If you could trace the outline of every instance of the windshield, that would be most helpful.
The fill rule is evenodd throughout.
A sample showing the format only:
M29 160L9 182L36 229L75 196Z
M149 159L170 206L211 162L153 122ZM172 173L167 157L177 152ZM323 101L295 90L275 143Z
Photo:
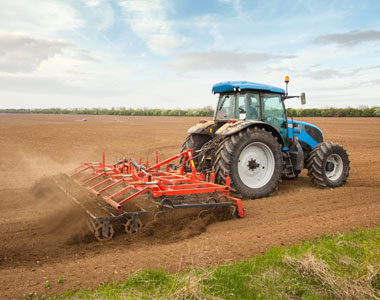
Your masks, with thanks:
M220 94L218 104L216 111L215 118L217 120L227 120L231 119L250 120L260 120L260 97L259 93L255 92L241 92L243 93L229 94ZM236 107L238 108L238 112L236 112Z
M219 99L215 117L216 120L226 120L235 118L235 95L233 94L224 94L219 96Z
M280 123L284 121L284 109L281 97L279 94L263 93L252 91L245 91L238 93L220 94L218 104L215 113L215 120L222 120L236 119L243 120L262 120L273 125L280 131Z

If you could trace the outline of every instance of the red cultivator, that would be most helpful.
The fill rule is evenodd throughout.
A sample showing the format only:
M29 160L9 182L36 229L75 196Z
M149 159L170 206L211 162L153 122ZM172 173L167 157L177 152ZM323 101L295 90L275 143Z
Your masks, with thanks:
M192 157L192 150L187 150L162 162L158 162L158 156L156 152L156 164L150 167L147 161L143 166L140 158L139 163L132 160L124 159L113 165L106 165L104 152L102 162L92 163L85 163L73 170L68 175L81 185L86 186L89 191L97 196L105 206L108 216L97 216L87 207L71 195L69 197L82 206L91 217L91 228L98 240L106 240L112 238L114 231L112 221L124 221L125 232L137 232L142 226L140 216L149 212L137 205L133 211L127 208L130 201L145 194L156 205L158 215L167 210L193 208L208 210L220 207L233 207L235 217L244 217L241 200L230 196L229 176L225 185L214 184L214 173L204 174L197 173ZM179 169L170 163L181 157L181 163ZM191 173L184 170L190 165ZM59 186L67 193L61 185Z

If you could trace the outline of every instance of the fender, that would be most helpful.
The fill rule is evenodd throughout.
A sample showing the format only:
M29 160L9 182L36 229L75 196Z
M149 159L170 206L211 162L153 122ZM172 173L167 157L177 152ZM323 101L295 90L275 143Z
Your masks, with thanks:
M214 132L217 127L217 123L214 121L209 121L201 120L200 123L197 124L193 126L187 131L190 134L194 134L192 133L199 134L205 134L213 137L214 136Z
M234 123L230 122L225 124L221 127L215 132L215 135L220 136L229 136L233 134L237 133L244 129L248 127L255 127L264 128L272 133L274 137L277 137L278 141L283 145L285 144L282 136L278 131L278 130L271 125L262 121L261 121L239 120Z

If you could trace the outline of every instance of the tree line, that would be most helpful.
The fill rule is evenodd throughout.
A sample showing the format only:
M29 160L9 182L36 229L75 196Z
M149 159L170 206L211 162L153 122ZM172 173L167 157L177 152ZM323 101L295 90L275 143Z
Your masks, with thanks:
M194 109L161 109L141 108L135 109L122 107L109 109L105 108L75 108L71 109L65 108L25 109L0 109L0 113L26 113L49 114L73 114L96 115L115 115L138 116L192 116L211 117L213 116L214 108L208 105L207 107ZM358 108L320 108L300 109L288 108L289 114L295 117L380 117L380 107L362 107Z
M380 107L371 107L373 108L365 107L361 107L359 108L326 108L322 109L318 108L304 109L298 109L288 108L288 110L292 116L297 117L380 117Z
M109 109L105 108L81 108L67 109L57 108L35 109L0 109L0 113L26 113L49 114L73 114L96 115L115 115L138 116L202 116L206 117L209 116L213 116L214 109L210 106L207 107L195 109L161 109L141 108L135 109L122 107L118 108L113 108Z

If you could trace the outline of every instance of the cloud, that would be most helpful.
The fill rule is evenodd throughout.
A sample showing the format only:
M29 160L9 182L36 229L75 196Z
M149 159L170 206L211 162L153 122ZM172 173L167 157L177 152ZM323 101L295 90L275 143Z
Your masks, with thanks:
M312 70L312 67L308 68L308 69L303 75L303 76L308 77L312 79L319 80L329 79L335 77L343 78L344 77L350 77L358 75L364 72L366 73L367 71L380 69L380 65L374 65L376 66L367 67L363 67L342 71L336 69L330 68L316 70Z
M380 84L380 79L375 79L373 80L363 81L359 82L359 85L370 86L374 86L378 87Z
M380 41L380 31L375 30L359 31L356 30L345 33L339 33L324 35L317 36L313 41L313 42L321 44L337 44L342 47L347 46L352 46L357 45L364 42L376 41Z
M245 70L248 65L254 63L259 63L274 59L287 58L293 58L290 56L279 56L263 53L242 53L234 51L211 51L207 52L189 52L178 54L175 59L175 60L165 65L172 69L180 72L184 72L196 70L210 70L227 69L240 71Z
M104 2L101 0L83 0L84 3L89 7L95 7L99 6Z
M325 69L324 69L313 71L308 71L303 75L312 79L318 80L329 79L333 77L340 76L346 76L349 74L345 74L337 70L329 68Z
M167 19L167 11L171 10L171 8L165 0L129 0L118 3L124 9L126 22L131 28L136 35L145 40L150 50L159 54L168 54L174 49L182 46L187 43L188 39L176 33L174 29L174 24Z
M69 43L61 40L57 40L37 38L25 35L6 33L0 33L0 72L12 73L25 72L32 72L37 70L42 61L44 61L54 56L59 53L64 49L73 46ZM87 53L83 53L84 56Z
M82 86L73 84L70 80L63 80L55 78L16 75L10 76L0 75L0 88L1 92L7 92L27 94L46 95L60 96L64 95L69 96L99 98L105 97L126 96L129 92L128 90L118 88L120 87L107 85L107 87L100 85L88 86L90 85ZM5 103L3 98L1 106L6 107L11 107L12 103Z
M32 34L42 36L49 36L58 32L58 31L75 30L83 26L83 22L77 15L76 10L64 1L50 0L49 1L43 0L19 0L15 1L0 1L0 27L2 31L17 32L27 34Z

